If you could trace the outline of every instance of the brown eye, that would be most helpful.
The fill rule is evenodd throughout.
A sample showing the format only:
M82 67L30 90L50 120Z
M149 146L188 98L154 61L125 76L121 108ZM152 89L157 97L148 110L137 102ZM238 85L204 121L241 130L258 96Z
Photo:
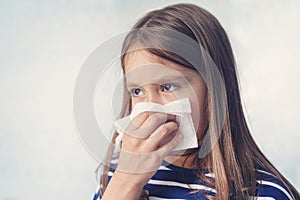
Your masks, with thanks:
M138 97L136 96L140 96L144 94L144 93L141 89L137 88L133 88L135 89L132 89L131 93L133 94L131 95Z
M177 86L172 84L165 84L161 86L161 91L166 91L164 92L173 91L178 88L177 87Z

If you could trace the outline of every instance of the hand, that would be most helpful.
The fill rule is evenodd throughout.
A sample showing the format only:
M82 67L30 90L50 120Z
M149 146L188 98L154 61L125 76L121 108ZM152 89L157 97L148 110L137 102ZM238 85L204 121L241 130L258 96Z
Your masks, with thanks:
M178 130L178 125L175 121L176 116L164 113L142 112L134 118L126 129L122 141L122 145L117 169L116 170L118 173L127 174L130 181L132 181L136 184L144 186L155 173L161 164L163 160L179 143L182 137L180 134L176 134Z

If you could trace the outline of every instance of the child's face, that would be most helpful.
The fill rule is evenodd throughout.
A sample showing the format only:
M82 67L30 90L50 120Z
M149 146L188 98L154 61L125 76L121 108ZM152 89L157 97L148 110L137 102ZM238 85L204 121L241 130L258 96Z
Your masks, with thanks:
M205 83L199 73L194 70L186 68L168 61L164 60L145 51L141 50L126 55L125 66L126 86L131 95L132 106L133 108L137 102L150 102L164 104L183 98L189 98L191 104L193 121L198 138L202 133L205 127L206 120L204 103L207 90Z

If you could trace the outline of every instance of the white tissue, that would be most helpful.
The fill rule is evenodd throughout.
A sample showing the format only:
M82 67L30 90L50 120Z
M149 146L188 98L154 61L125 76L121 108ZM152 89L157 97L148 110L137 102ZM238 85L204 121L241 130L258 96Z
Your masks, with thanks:
M132 119L139 114L146 111L155 112L159 112L176 115L176 120L179 125L179 132L184 135L182 140L173 151L178 150L183 150L191 148L197 148L198 146L197 138L196 134L191 115L191 108L190 103L188 98L185 98L171 102L167 104L163 105L155 103L145 102L137 103L133 109L130 115L120 119L114 122L114 126L115 126L119 134L116 140L116 145L119 145L122 139L125 130L129 124ZM152 137L160 131L158 131L153 133L150 137Z

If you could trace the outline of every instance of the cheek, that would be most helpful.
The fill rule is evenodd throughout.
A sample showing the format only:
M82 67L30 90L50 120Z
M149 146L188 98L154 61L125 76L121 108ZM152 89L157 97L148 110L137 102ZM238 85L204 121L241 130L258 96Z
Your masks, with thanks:
M132 107L136 106L134 105L140 102L142 102L144 101L140 98L132 98L131 96L131 103Z
M201 115L201 100L200 96L202 95L197 94L200 92L196 89L198 88L189 87L186 87L176 94L177 97L175 98L179 99L188 98L190 102L191 106L192 114L191 112L193 123L196 131L198 128Z
M139 98L132 98L131 96L131 111L132 111L135 105L140 102L145 102Z
M191 102L192 114L192 118L196 132L199 137L199 133L201 133L207 120L205 114L206 107L205 103L206 93L206 88L196 87L194 87L195 95L191 96L190 100Z

